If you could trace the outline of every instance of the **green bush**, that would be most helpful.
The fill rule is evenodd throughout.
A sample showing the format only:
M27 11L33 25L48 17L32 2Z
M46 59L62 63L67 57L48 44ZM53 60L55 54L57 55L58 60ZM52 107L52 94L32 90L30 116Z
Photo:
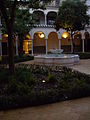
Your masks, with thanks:
M14 57L14 61L15 63L27 61L35 59L34 58L34 56L26 55L22 55L24 56L16 56ZM8 56L2 56L2 61L0 61L0 64L8 64Z
M47 83L54 84L57 82L56 76L52 74L49 74L48 77Z
M75 53L78 54L80 57L80 59L90 59L90 53L85 53L87 52L83 53Z
M88 96L90 95L90 76L73 70L65 67L60 68L56 67L55 68L49 67L49 70L47 66L32 65L28 66L21 65L17 67L16 66L15 73L12 77L9 73L8 69L0 69L0 109L5 109L12 108L29 106L50 103L63 100L72 99ZM45 79L46 83L45 81L43 84L42 79Z

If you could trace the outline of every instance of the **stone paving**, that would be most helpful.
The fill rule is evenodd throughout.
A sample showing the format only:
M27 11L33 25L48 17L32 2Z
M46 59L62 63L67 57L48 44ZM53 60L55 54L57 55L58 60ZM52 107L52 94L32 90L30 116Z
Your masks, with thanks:
M70 68L74 68L73 69L86 74L90 74L90 59L85 59L87 60L80 60L80 62L76 65L75 65Z
M51 104L35 107L26 108L22 109L13 110L9 111L1 111L0 114L0 120L90 120L90 97L86 98L84 98L80 99L67 101Z

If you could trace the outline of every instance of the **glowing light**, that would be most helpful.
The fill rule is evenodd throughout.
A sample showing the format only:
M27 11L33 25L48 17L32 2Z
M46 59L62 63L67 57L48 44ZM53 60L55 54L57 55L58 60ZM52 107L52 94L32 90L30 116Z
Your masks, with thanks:
M40 38L44 38L45 37L43 33L40 32L39 35Z
M4 37L8 37L8 34L4 34Z
M41 81L44 83L47 81L43 80Z
M30 35L26 35L26 38L30 39Z
M69 33L68 32L64 32L62 35L63 38L67 38L69 35Z

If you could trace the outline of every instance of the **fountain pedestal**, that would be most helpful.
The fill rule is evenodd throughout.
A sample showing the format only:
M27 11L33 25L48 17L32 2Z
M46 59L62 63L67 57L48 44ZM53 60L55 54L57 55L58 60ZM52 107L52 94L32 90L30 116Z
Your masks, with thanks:
M41 55L34 56L35 62L36 64L49 65L58 65L63 66L61 65L66 66L70 65L68 66L76 64L79 62L79 55L69 54L60 54L64 51L60 50L51 50L50 52L53 54Z
M77 64L79 61L79 56L77 55L65 55L65 54L62 56L54 56L50 55L52 56L48 55L50 56L43 55L39 55L34 57L35 61L35 63L40 64L41 64L45 65L43 64L48 65L65 65L65 66Z

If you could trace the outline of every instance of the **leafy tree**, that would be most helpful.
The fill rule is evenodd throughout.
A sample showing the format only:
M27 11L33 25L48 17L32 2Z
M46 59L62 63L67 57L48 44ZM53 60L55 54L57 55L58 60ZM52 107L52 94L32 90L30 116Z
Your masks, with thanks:
M86 24L89 24L89 16L87 14L88 7L86 6L85 2L83 2L79 0L65 0L67 1L63 1L61 7L60 5L56 21L56 29L59 30L60 28L67 29L65 30L70 31L72 40L72 46L73 44L73 36L76 30L77 31L82 30L84 29Z
M36 23L36 21L33 16L34 15L29 13L29 9L17 9L16 12L16 16L14 24L14 34L15 32L18 36L20 43L20 55L24 54L23 53L23 41L28 33L29 33L30 29L34 26L32 25Z
M0 11L5 21L7 31L8 35L8 48L9 62L9 67L10 73L14 74L12 73L14 73L14 51L13 47L14 49L13 42L14 37L13 39L14 28L14 25L16 13L16 9L17 7L21 7L24 6L26 8L36 8L36 9L40 7L41 9L43 5L44 7L45 1L46 3L52 0L0 0Z

